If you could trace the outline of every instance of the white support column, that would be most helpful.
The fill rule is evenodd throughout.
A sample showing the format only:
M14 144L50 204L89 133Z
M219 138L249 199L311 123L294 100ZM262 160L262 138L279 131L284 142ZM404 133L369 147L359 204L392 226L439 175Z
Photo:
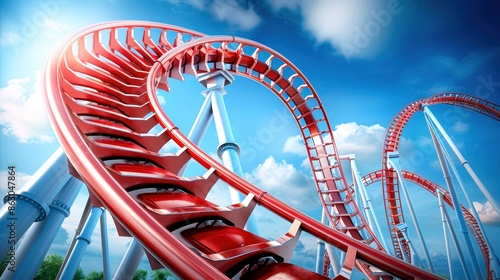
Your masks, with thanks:
M366 187L363 183L361 176L356 164L355 159L355 155L346 155L348 156L354 180L356 184L358 193L359 193L362 200L363 209L367 218L370 227L373 232L377 231L380 240L384 248L388 253L388 247L387 245L376 216L374 212L372 202L371 204L371 199L366 191Z
M464 255L461 248L460 243L456 235L456 231L454 229L453 225L450 221L450 218L448 212L443 206L443 212L447 221L447 226L449 231L452 238L452 240L456 249L459 260L464 271L465 276L467 280L471 279L471 274L466 262ZM440 199L441 199L440 203L442 203L442 194ZM439 190L437 194L440 194Z
M213 119L216 127L219 144L217 152L218 156L223 161L224 165L238 175L243 176L239 156L240 149L234 139L223 96L226 92L224 86L231 84L234 78L227 70L220 70L199 77L199 82L203 84L207 89L204 93L211 95ZM241 202L244 198L242 194L231 188L230 192L232 203L236 203Z
M113 279L117 280L124 279L132 279L145 253L145 252L141 244L134 238L132 238L131 242L128 247L121 261L117 270L114 275Z
M455 207L455 211L466 245L469 256L471 260L476 280L477 279L483 279L476 255L473 248L472 243L463 213L460 210L460 202L456 193L454 185L451 176L449 172L448 166L445 160L442 149L437 136L434 129L432 119L429 115L429 111L427 107L428 106L424 106L424 111L429 130L433 141L443 174L444 178L452 199L453 204Z
M316 267L316 273L321 274L322 274L323 270L324 258L325 247L325 243L323 240L317 239L317 244L318 244L317 248ZM324 224L325 224L326 220L325 215L325 210L323 206L321 214L321 223Z
M437 190L438 204L440 210L442 222L443 232L444 241L445 245L445 249L447 257L448 268L449 272L449 277L450 279L454 279L453 274L453 269L451 252L449 247L448 232L447 234L448 224L447 226L448 221L446 217L444 206L443 199L441 191Z
M481 191L486 198L490 203L497 213L500 215L500 206L497 202L492 196L470 166L467 160L463 156L449 136L427 106L424 106L423 109L424 114L428 117L443 136L454 152L459 159L462 164Z
M26 235L19 244L19 247L15 253L16 261L15 272L6 268L0 279L33 279L63 222L69 215L71 207L83 183L72 176L49 206L51 210L47 218L40 222L33 225L26 233Z
M99 219L103 213L103 209L99 207L92 207L90 216L84 226L82 233L77 237L77 241L74 248L69 257L68 261L62 271L59 279L72 279L74 276L87 247L91 242L91 236Z
M204 91L207 95L211 94L212 108L212 112L219 142L217 153L219 157L223 162L225 166L236 174L242 177L243 174L239 158L240 148L234 139L229 119L223 97L226 92L224 86L231 84L234 78L227 70L220 70L203 75L199 77L198 81L208 89ZM229 187L232 203L239 203L244 199L243 195L233 188ZM246 228L253 233L257 233L257 228L255 219L253 215L251 215L247 223Z
M205 99L192 126L190 131L188 137L192 142L199 146L206 133L207 130L213 118L212 109L212 94L209 92L205 97ZM183 175L187 167L188 163L181 169L178 175L181 176Z
M340 273L341 267L339 258L337 255L337 249L329 244L326 244L326 247L325 247L329 258L332 269L334 275L338 275Z
M400 230L407 243L410 248L411 262L414 265L421 265L420 260L420 258L417 252L414 247L412 242L407 233L407 224L405 223L401 223L397 225L398 230ZM405 257L406 259L406 255L404 252L403 254ZM401 243L401 248L404 248ZM407 258L406 261L408 262Z
M426 260L428 263L430 271L433 273L435 272L429 253L422 234L421 229L409 196L405 181L400 168L399 159L399 152L392 152L388 154L388 161L392 167L396 172L398 176L401 189L407 202L408 206L415 228L417 234L421 244Z
M4 204L0 211L0 240L6 240L6 242L0 242L0 257L1 259L8 254L12 255L17 247L15 245L34 222L44 220L50 211L48 206L70 178L67 159L60 147L35 173L25 185L19 190L14 188L8 192L4 199Z
M461 179L460 175L452 162L451 158L449 154L443 144L441 139L437 138L442 149L444 155L462 191L464 195L473 216L476 220L480 231L483 235L487 246L489 251L489 256L491 268L494 271L495 275L500 275L500 269L499 264L496 260L496 254L493 247L490 242L482 223L476 210Z
M101 241L101 245L103 258L103 275L104 280L108 280L111 279L110 270L109 246L108 238L107 223L106 210L102 209L103 211L100 218Z

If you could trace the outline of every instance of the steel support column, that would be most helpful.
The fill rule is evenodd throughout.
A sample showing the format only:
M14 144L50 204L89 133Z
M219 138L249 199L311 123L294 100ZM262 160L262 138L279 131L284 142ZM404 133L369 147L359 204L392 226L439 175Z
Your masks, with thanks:
M424 240L420 226L410 199L404 178L402 174L399 162L399 152L391 152L387 154L388 157L388 161L392 167L396 172L398 176L402 192L407 202L408 206L415 228L417 234L422 246L426 260L428 263L430 271L434 273L435 271L434 267L431 260L427 247ZM416 254L415 250L412 251Z
M223 97L225 93L224 86L231 84L234 78L227 70L219 70L214 72L203 75L199 77L199 82L207 88L205 92L207 96L211 94L212 110L213 117L217 133L219 144L217 151L217 154L225 166L239 176L244 177L239 158L240 149L237 143L235 142L225 104ZM229 187L232 203L240 203L244 198L242 194L233 188ZM253 215L251 215L246 225L246 228L253 233L257 233L257 228L255 219Z
M48 205L55 197L70 177L68 170L68 165L66 157L60 147L35 173L24 185L19 191L14 190L9 192L4 198L4 204L0 211L0 240L9 240L9 242L0 242L0 259L6 255L13 253L13 248L19 240L33 223L45 219L50 210ZM15 225L11 230L4 230L14 223ZM15 206L15 211L10 207Z
M470 198L458 172L456 168L452 163L451 157L447 151L444 147L442 141L438 138L439 143L443 149L443 153L446 159L450 163L450 167L458 183L467 202L469 206L470 211L476 220L479 227L480 232L483 234L486 245L488 247L489 253L490 264L492 269L496 275L500 275L500 270L499 266L500 264L496 261L497 257L493 247L491 244L481 221L475 207Z
M100 218L101 241L101 245L103 258L103 276L104 280L108 280L111 279L110 270L109 248L108 237L107 227L107 223L106 210L102 209L103 211Z
M453 204L455 207L455 211L466 245L469 256L471 260L476 280L477 279L483 279L479 266L478 261L474 252L471 239L468 228L467 228L465 219L461 210L460 209L460 202L457 195L448 167L448 165L443 154L443 150L440 144L432 123L436 124L437 120L433 121L431 117L432 114L428 108L424 105L424 112L433 143L435 147L438 158L443 174L444 178L452 199Z
M81 234L77 236L77 240L74 248L69 257L68 261L62 271L59 279L72 279L74 276L87 247L91 242L91 236L99 219L103 213L103 209L99 207L94 206L88 219L85 224L84 228Z
M376 230L379 235L379 239L381 242L384 248L388 253L388 247L387 245L376 216L374 212L372 202L371 204L371 199L366 191L366 187L363 183L361 176L356 164L355 159L355 155L349 155L349 160L354 179L358 188L358 192L362 200L363 209L364 211L371 229L374 233Z
M424 114L428 117L443 136L446 141L450 146L460 161L462 166L466 169L469 174L476 184L498 214L500 215L500 206L497 202L492 196L470 166L468 162L463 156L459 150L444 129L436 118L427 106L424 106L423 109Z
M441 219L443 229L443 233L445 248L447 259L449 274L450 279L453 279L453 273L452 258L449 243L447 230L449 221L447 219L444 206L443 197L441 191L437 190L438 203L442 221ZM467 279L469 279L467 274L466 272Z
M320 274L323 272L324 262L325 242L319 239L317 239L317 253L315 270L317 274L318 273ZM326 220L325 217L325 210L326 209L322 208L321 219L321 221L324 225Z
M420 260L420 258L414 247L412 242L407 233L407 224L405 223L401 223L397 225L398 230L401 232L406 241L408 246L410 247L411 263L414 265L421 265Z
M47 218L40 222L33 225L26 233L26 235L20 243L19 247L15 253L16 261L16 266L15 273L7 268L3 273L1 279L12 279L16 276L16 279L33 279L41 264L64 220L69 216L70 209L83 183L72 176L49 206L51 210Z

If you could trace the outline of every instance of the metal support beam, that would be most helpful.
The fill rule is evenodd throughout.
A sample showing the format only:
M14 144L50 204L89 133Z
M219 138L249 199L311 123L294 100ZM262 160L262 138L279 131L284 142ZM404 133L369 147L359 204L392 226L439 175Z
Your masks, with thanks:
M103 209L99 207L94 206L88 219L85 224L84 228L81 234L77 238L77 240L74 249L71 253L65 267L63 269L60 276L60 279L72 279L74 276L87 247L91 242L91 236L99 219L103 213Z
M132 238L131 242L128 247L113 278L113 279L117 280L124 279L132 279L145 253L145 252L141 244L134 238Z
M444 178L452 199L453 204L455 207L455 211L466 245L469 256L471 260L476 280L477 279L483 279L479 266L477 258L474 252L470 235L462 211L460 211L460 202L456 193L454 185L451 176L449 172L448 166L444 157L442 147L439 142L437 135L435 132L433 124L436 124L437 120L434 117L435 123L430 116L432 114L428 108L424 105L424 115L426 119L431 136L433 141L443 174Z
M481 191L486 198L490 203L497 213L500 215L500 206L497 202L492 196L479 178L475 173L471 167L468 162L463 156L459 150L444 129L436 118L427 106L424 106L423 109L425 116L428 117L443 136L454 152L459 159L462 164Z
M211 94L212 110L213 117L217 133L219 144L217 151L218 156L222 160L225 167L226 167L241 177L244 177L239 158L240 149L237 143L235 142L226 108L223 97L225 93L224 86L231 84L234 78L227 70L219 70L214 72L203 75L199 77L198 81L208 89L204 91L207 95ZM244 198L242 194L233 188L229 187L232 203L240 203ZM255 217L251 215L246 225L246 229L254 233L257 233L257 227Z
M448 222L445 212L443 197L441 191L437 190L438 204L441 216L442 221L443 233L445 248L447 259L448 266L449 276L450 279L454 279L453 274L453 269L451 252L449 247L448 232L447 234L448 224L447 226ZM468 275L467 278L468 280Z
M315 269L316 273L322 274L323 271L324 261L325 242L323 240L317 239L317 245L318 243L317 250L316 265ZM325 216L325 210L323 206L322 208L321 217L321 221L324 225L326 221Z
M401 189L403 193L409 209L415 228L417 234L421 244L426 260L428 263L430 271L434 273L435 271L434 267L431 260L427 247L424 240L420 226L410 199L404 178L402 174L399 162L399 152L392 152L388 154L388 161L397 174L399 179Z
M500 275L500 270L499 263L495 260L497 259L496 254L493 247L490 242L482 223L476 210L471 200L460 176L454 164L453 164L450 156L443 144L441 139L437 138L438 141L441 147L443 147L442 151L457 181L468 204L470 210L473 216L476 220L480 231L483 235L487 246L489 251L489 257L491 268L495 273L495 275Z
M108 236L107 227L107 223L106 210L103 209L103 211L100 218L101 240L101 244L103 259L103 272L104 280L108 280L111 279L110 274L110 268L109 249Z
M49 206L51 210L47 218L40 222L35 224L27 231L25 236L19 244L19 246L15 253L16 262L15 272L6 268L0 279L4 280L9 279L34 279L35 276L42 262L63 222L69 215L71 207L83 183L72 176Z
M466 262L461 248L460 243L456 235L456 233L453 227L453 225L450 221L449 215L444 206L443 196L441 192L438 189L438 201L440 206L442 217L443 220L446 221L446 225L451 236L458 255L458 257L464 271L465 277L467 280L471 279L471 274ZM451 256L448 256L448 260L450 266L451 264ZM453 279L451 272L450 273L450 279ZM448 246L447 244L447 248L448 250ZM444 226L444 221L443 224Z
M411 259L411 263L414 265L421 265L420 260L420 258L417 252L414 247L412 242L407 233L407 224L405 223L401 223L397 225L398 230L401 231L401 232L407 243L410 248ZM403 246L400 247L403 248Z
M363 209L367 218L370 227L373 232L377 232L382 245L384 249L388 252L388 247L387 245L376 216L374 212L372 203L370 198L366 190L366 187L363 183L361 176L356 164L355 159L355 155L348 155L348 157L353 175L354 180L356 184L358 191L362 200Z
M329 259L330 257L330 262L334 276L339 274L341 269L340 265L340 261L338 256L337 255L337 249L329 244L326 244L326 248L325 246Z
M4 197L4 204L0 211L0 240L8 240L8 242L0 242L0 257L2 260L4 256L13 254L16 248L15 245L34 222L44 220L50 211L48 205L55 197L70 178L67 159L60 147L35 173L24 185L19 191L14 188ZM4 229L9 229L13 223L15 224L14 231Z

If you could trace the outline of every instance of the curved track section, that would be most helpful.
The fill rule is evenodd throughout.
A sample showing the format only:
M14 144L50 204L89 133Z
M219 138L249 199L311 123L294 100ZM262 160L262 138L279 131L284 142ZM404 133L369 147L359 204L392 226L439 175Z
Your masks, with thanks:
M478 222L471 212L467 208L462 205L460 205L461 210L465 217L467 226L473 235L480 249L485 262L488 280L493 279L493 272L490 265L489 250L484 236L479 227ZM443 194L443 199L453 210L454 208L450 194L446 189L431 181L426 179L419 175L409 171L402 170L402 174L405 180L409 181L427 190L435 196L437 197L438 190ZM363 183L366 187L374 183L381 181L383 177L383 171L379 170L370 173L362 177Z
M411 117L425 105L447 104L464 108L483 114L496 120L500 120L500 106L485 100L469 95L454 93L443 93L419 100L408 105L398 113L391 122L386 133L383 146L382 163L382 183L384 200L386 215L395 255L403 260L403 252L409 261L411 258L408 246L402 245L407 248L401 248L400 244L407 244L401 232L397 229L397 225L405 222L402 207L399 189L399 184L396 172L388 166L387 158L387 154L398 150L399 141L405 126Z
M196 32L168 25L145 22L130 21L95 25L82 30L55 49L46 66L45 88L50 120L70 162L74 175L80 177L88 186L93 204L102 205L108 209L115 219L120 233L133 235L145 248L153 265L168 267L180 277L187 279L221 279L233 276L247 264L270 255L280 262L289 260L300 231L304 230L347 253L344 269L349 270L356 266L370 278L378 278L371 268L375 267L395 276L410 279L433 279L438 277L381 252L381 247L359 213L345 182L331 130L322 105L309 82L295 66L279 54L260 44L248 40L227 36L208 37ZM182 80L185 74L197 75L222 69L255 80L266 86L283 101L298 123L304 139L323 204L330 209L332 229L307 216L240 178L214 160L185 137L163 111L156 97L156 88L171 90L167 79L174 78ZM276 241L266 241L241 229L253 206L257 203L292 223L291 230ZM249 196L243 203L226 207L218 207L203 199L218 179ZM205 174L191 178L178 177L177 173L191 159L207 169ZM299 269L281 265L268 265L252 274L256 278L280 272L310 273ZM158 151L172 140L181 148L176 154L163 154ZM214 238L218 233L235 243L222 248ZM221 226L201 227L208 220ZM241 238L250 245L241 247ZM161 133L151 133L156 128L160 128Z

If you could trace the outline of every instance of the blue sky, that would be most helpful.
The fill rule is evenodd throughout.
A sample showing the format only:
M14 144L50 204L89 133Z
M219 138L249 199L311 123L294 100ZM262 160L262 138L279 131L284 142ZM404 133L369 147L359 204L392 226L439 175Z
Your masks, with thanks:
M71 32L88 25L104 21L137 19L172 24L211 35L233 35L258 41L278 51L300 68L315 88L325 106L341 154L355 153L360 172L364 175L381 167L381 151L385 130L395 115L406 105L416 100L441 92L459 92L479 96L500 105L500 20L496 19L500 8L495 0L467 1L409 1L387 0L379 1L357 0L276 0L254 1L223 0L107 1L74 1L58 0L22 1L7 0L0 3L0 149L0 174L4 179L7 166L14 164L20 174L19 180L27 180L59 146L48 122L40 93L44 62L55 43ZM254 82L236 76L235 83L227 87L226 101L235 137L243 150L241 162L246 178L309 214L319 218L320 207L308 167L304 164L305 151L297 141L298 130L278 99ZM500 201L500 193L497 189L500 167L498 138L500 130L497 122L477 113L440 104L431 108L495 199ZM424 118L420 112L410 120L404 132L400 150L403 166L440 184L444 185ZM174 84L175 88L186 94L162 93L166 111L186 134L203 100L199 92L204 88L193 79L187 79L185 83ZM410 185L414 205L418 212L423 214L420 222L432 254L439 258L444 252L436 199ZM484 197L463 173L472 200L477 202L485 221L487 233L496 251L500 253L500 219L488 205ZM73 214L63 226L58 244L51 249L62 253L68 233L72 237L84 200L83 192L75 203ZM313 262L315 241L307 236L300 240L303 246L297 254L296 261L309 265ZM385 223L379 184L368 187L381 223ZM98 237L94 241L84 268L87 272L94 266L98 271ZM213 127L208 132L202 147L214 155L217 145ZM228 202L222 187L211 195L223 203ZM128 241L122 238L114 238L115 248L124 248ZM116 269L121 252L114 252L112 269ZM261 224L274 220L259 213ZM284 232L280 230L262 233L269 237Z

